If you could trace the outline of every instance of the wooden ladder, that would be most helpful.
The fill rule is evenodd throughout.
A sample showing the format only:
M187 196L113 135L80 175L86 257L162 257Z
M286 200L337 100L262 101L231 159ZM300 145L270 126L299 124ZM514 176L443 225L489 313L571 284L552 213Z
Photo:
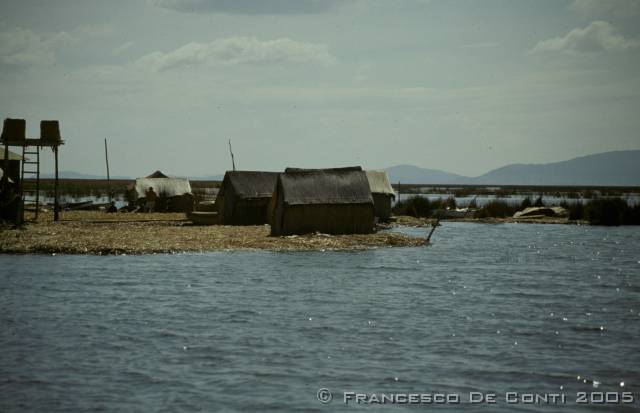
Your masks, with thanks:
M29 150L29 146L22 146L22 162L20 186L20 195L24 205L25 205L24 211L34 211L36 220L37 220L39 209L39 198L40 192L39 187L40 181L39 177L40 173L40 147L36 145L35 150ZM35 203L34 208L26 208L26 197L30 195L35 197ZM35 161L31 160L27 160L27 155L35 155ZM25 176L29 180L25 181Z

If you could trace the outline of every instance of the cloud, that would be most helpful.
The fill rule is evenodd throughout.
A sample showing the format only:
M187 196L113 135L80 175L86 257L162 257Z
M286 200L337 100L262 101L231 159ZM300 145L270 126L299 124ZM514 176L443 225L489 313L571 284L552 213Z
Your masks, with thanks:
M117 33L117 30L115 26L111 24L106 24L83 24L77 27L73 32L79 37L106 37L111 36Z
M246 64L252 64L307 63L329 65L335 60L328 50L327 45L300 42L285 38L270 40L262 40L252 37L234 37L230 38L218 39L208 43L202 43L192 42L172 51L166 53L154 52L140 58L136 63L144 67L149 67L160 72L186 66L223 64L227 65Z
M42 35L32 32L34 31L23 29L17 29L10 31L0 32L0 64L14 66L48 66L55 63L55 51L60 47L74 42L74 40L68 33L64 32Z
M131 49L135 44L136 43L132 41L128 41L115 48L112 53L115 57L116 56L120 55Z
M636 0L573 0L569 5L569 10L581 16L592 18L601 18L610 16L618 18L632 17L640 14L640 1Z
M536 44L532 51L534 53L561 51L589 53L605 51L617 51L633 49L640 47L640 41L635 39L628 39L621 35L614 26L605 21L595 21L585 28L575 28L563 37L558 37L545 40Z
M303 14L323 13L332 9L340 3L348 1L346 0L147 0L154 6L181 12L200 13L218 13L252 15Z
M495 48L499 46L499 43L493 42L480 42L478 43L465 44L461 46L460 47L460 48L471 49L484 49Z

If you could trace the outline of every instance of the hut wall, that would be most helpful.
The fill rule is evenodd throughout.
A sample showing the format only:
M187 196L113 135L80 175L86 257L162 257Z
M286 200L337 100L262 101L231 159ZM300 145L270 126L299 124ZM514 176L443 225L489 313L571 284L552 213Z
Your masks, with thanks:
M167 198L166 203L167 201L166 210L169 212L189 212L193 211L194 201L193 195L189 194L185 194L180 196L175 196Z
M270 198L241 199L231 190L227 190L223 196L219 196L216 202L218 205L219 223L226 225L262 225L268 223L268 213Z
M231 219L233 215L234 201L235 195L231 189L227 189L224 193L219 193L216 202L218 209L219 222L222 224L229 224Z
M279 235L279 231L282 227L282 219L284 211L284 207L282 185L279 179L278 180L275 191L270 201L268 213L269 223L271 226L271 231L272 235ZM274 233L274 231L278 233Z
M375 216L377 217L382 221L388 221L391 215L392 196L387 194L376 193L372 193L372 199L373 197Z
M258 198L254 199L243 199L236 202L231 219L229 223L233 225L262 225L267 223L268 210L270 198Z
M280 203L275 210L273 224L271 231L272 235L286 235L312 233L316 231L331 234L365 234L373 232L374 210L372 204L320 204L284 206Z

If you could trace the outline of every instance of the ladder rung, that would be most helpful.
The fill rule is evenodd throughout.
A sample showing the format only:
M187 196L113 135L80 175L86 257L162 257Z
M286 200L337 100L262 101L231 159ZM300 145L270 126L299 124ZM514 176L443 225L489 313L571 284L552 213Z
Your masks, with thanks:
M40 162L34 161L23 161L23 164L37 164Z

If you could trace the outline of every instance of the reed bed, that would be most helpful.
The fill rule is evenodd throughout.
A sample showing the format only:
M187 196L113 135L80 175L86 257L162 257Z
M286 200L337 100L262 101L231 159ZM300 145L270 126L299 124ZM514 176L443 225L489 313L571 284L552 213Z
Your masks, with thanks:
M0 232L0 253L93 254L97 255L114 254L142 254L196 252L228 250L316 251L337 250L358 250L385 247L404 247L426 245L423 239L385 231L366 235L342 235L312 234L296 236L274 237L269 236L270 229L268 225L258 226L194 226L181 214L109 214L102 212L77 211L61 213L61 221L53 222L51 213L41 213L37 222L28 223L21 229L3 228Z

